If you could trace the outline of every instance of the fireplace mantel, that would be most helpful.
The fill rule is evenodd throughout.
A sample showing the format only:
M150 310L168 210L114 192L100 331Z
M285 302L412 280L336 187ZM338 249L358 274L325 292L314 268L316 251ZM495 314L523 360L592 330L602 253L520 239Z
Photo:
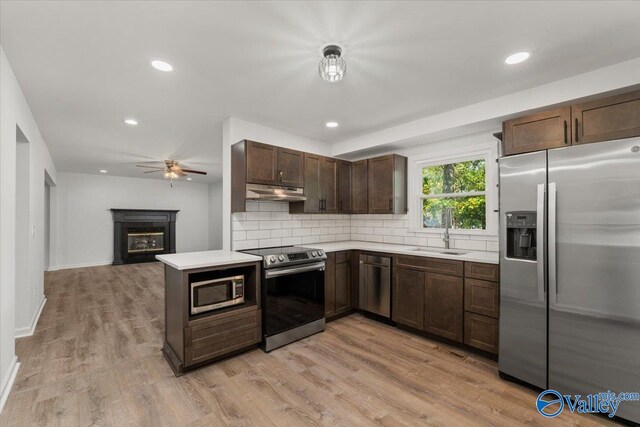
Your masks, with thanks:
M111 208L114 222L114 257L113 264L118 265L127 263L150 262L155 261L155 256L159 254L175 253L175 225L177 210L137 209L119 209ZM132 251L129 247L129 233L147 233L151 236L162 234L162 248L151 248L144 250Z

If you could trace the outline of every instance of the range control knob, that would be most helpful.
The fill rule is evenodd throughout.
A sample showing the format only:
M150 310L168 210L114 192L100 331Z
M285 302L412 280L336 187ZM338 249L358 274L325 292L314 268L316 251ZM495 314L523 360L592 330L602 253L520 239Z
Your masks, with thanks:
M275 263L276 262L276 258L275 256L271 256L269 259L269 260L271 263Z
M316 257L317 255L316 251L312 251L312 254L311 252L312 257Z
M323 251L321 250L318 251L318 256L322 256L323 255Z
M285 258L283 255L279 255L278 258L279 261L282 262L286 259Z

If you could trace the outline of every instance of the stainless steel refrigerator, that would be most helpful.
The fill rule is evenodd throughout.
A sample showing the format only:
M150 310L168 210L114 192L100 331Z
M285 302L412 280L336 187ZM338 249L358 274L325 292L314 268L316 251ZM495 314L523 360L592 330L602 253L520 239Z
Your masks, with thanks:
M640 139L634 138L561 148L500 159L500 243L501 297L499 369L502 373L544 389L549 388L565 394L587 394L603 392L640 392ZM640 423L640 402L622 402L616 415Z

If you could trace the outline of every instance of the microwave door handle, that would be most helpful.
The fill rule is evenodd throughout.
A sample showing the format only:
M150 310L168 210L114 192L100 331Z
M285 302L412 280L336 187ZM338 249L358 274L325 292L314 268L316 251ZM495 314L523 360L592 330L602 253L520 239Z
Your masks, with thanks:
M285 269L271 270L267 270L265 273L265 278L267 279L277 277L290 275L305 272L318 270L319 271L323 271L325 268L325 262L314 263L314 264L295 267Z

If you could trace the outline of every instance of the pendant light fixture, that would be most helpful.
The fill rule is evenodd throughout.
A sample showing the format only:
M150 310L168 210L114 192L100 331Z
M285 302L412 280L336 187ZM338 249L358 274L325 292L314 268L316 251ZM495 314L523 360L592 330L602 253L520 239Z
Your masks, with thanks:
M325 81L332 82L338 82L343 78L346 71L346 62L341 57L342 50L339 46L333 45L328 45L323 50L324 57L319 64L319 74Z

